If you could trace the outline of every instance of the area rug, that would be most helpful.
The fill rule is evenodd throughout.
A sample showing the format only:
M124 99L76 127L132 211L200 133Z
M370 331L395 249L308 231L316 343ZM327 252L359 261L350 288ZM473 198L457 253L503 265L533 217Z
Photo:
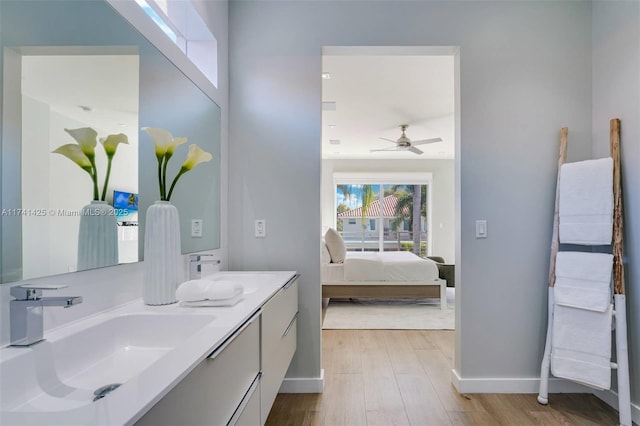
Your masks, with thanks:
M323 325L323 329L430 329L453 330L455 325L454 300L455 288L447 288L448 309L442 310L438 299L371 299L367 298L349 299L330 299Z

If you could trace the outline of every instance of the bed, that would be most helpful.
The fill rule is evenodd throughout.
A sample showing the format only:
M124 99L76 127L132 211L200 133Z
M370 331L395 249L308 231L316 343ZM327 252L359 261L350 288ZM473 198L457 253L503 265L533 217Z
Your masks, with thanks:
M331 255L327 256L323 251L322 272L322 298L358 298L362 297L383 298L440 298L441 309L446 309L446 280L440 279L437 264L433 260L421 258L410 252L399 251L395 252L345 252L341 262L332 262Z

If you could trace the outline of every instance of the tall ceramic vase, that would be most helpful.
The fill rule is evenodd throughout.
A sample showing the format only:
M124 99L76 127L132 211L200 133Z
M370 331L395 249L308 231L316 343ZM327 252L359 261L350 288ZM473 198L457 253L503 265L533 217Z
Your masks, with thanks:
M93 200L90 204L82 208L81 213L78 240L77 270L83 270L97 268L107 266L118 265L118 259L117 222L114 208L103 201Z
M180 226L178 209L168 201L157 201L147 209L146 215L144 245L144 271L143 302L148 305L164 305L176 302L175 294L180 278L180 256L181 252L180 239Z

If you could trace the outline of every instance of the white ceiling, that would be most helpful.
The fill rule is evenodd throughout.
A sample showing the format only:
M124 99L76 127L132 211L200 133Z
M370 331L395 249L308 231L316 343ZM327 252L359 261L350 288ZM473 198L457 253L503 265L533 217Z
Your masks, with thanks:
M454 65L452 56L439 56L417 55L406 56L370 55L323 55L323 72L331 75L330 79L323 79L322 102L336 102L336 111L322 111L322 159L454 159ZM399 128L400 124L410 124L405 134L412 140L443 138L442 142L417 146L425 154L419 155L404 151L369 152L370 150L392 147L392 143L378 138L398 139L401 133ZM339 139L340 145L331 145L328 140Z
M100 137L117 133L126 133L130 143L136 143L138 132L139 57L135 55L25 55L22 59L22 93L47 104L54 110L88 125L98 131ZM82 106L89 107L86 111Z

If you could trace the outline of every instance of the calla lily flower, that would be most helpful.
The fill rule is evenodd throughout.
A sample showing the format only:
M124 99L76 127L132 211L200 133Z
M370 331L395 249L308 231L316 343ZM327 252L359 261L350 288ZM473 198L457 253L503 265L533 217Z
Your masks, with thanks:
M115 153L117 149L118 144L122 143L124 144L128 144L128 138L125 134L121 133L119 134L113 134L101 139L100 142L101 142L108 157L112 157Z
M55 153L60 154L65 156L71 160L84 170L91 174L92 174L92 165L89 159L82 151L79 145L75 144L67 144L59 147L55 150L51 152Z
M167 194L167 166L169 161L173 155L176 147L187 142L187 137L180 137L174 138L172 134L168 131L160 128L154 128L144 127L141 129L149 134L155 146L155 152L158 163L158 181L159 185L160 199L164 201L169 201L176 184L181 176L191 170L199 164L205 162L211 161L214 156L210 153L205 151L195 144L190 144L187 156L179 171L173 180Z
M83 153L90 159L95 156L95 148L97 144L97 133L93 128L85 127L87 128L69 129L63 129L74 138L80 147Z
M182 165L180 170L174 179L172 183L168 194L166 198L167 202L170 199L176 184L180 177L187 172L191 170L199 164L203 162L207 162L214 158L212 154L203 150L196 144L191 144L185 161Z
M186 142L187 138L182 137L174 138L172 134L164 129L144 127L142 130L146 131L151 137L155 147L156 156L160 158L168 154L172 156L176 146L180 145Z
M207 162L212 160L213 156L212 154L203 150L196 144L190 144L188 152L187 157L185 161L182 165L182 169L188 171L192 169L199 164L203 162Z
M71 144L63 145L52 152L64 155L75 163L89 174L93 182L93 199L105 201L106 194L111 171L112 161L119 143L128 143L128 137L124 134L115 134L109 135L105 138L101 138L100 141L107 157L107 170L101 197L98 188L98 176L95 158L95 148L97 144L97 133L93 128L86 127L75 129L64 129L78 144Z

